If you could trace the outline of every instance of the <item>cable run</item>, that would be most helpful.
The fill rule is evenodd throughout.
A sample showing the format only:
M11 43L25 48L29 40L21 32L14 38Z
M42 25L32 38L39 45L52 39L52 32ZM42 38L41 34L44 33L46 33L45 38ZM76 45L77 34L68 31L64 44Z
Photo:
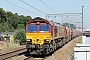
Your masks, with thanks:
M22 2L27 5L40 12L46 15L47 14L34 7L27 3L22 0L19 0Z
M37 14L26 9L15 4L9 1L5 0L3 0L17 7L27 11L31 13L35 14Z
M46 4L41 0L40 0L43 4L49 8L52 12L57 13L53 10Z

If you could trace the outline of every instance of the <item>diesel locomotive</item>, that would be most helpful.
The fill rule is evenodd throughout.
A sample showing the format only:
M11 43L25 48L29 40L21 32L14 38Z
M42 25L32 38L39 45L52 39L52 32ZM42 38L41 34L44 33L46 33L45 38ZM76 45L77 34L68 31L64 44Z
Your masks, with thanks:
M31 54L44 54L45 55L50 53L56 50L57 48L62 46L70 41L74 38L80 35L82 33L80 31L76 30L74 30L63 25L62 25L59 23L51 21L49 21L40 17L36 17L36 18L29 20L26 24L26 40L27 44L26 45L27 51Z

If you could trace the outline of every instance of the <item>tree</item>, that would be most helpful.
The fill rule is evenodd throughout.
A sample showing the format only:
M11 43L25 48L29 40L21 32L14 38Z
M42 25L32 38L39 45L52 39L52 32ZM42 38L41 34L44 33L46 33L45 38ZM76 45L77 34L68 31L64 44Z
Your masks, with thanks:
M6 12L2 9L4 8L0 8L0 23L2 23L6 22Z
M67 26L68 27L69 27L69 23L63 23L63 25Z
M70 28L75 29L76 29L76 26L74 24L64 23L62 24L68 27L69 27L70 24Z
M26 44L25 31L24 29L18 29L16 32L15 36L15 40L19 40L20 41L20 45L22 45Z
M15 14L9 11L7 12L4 11L3 8L0 8L0 32L13 32L18 29L25 29L26 23L27 21L31 19L31 17L30 16L18 15L18 13L15 13Z
M74 24L70 24L70 26L72 29L76 29L76 26Z

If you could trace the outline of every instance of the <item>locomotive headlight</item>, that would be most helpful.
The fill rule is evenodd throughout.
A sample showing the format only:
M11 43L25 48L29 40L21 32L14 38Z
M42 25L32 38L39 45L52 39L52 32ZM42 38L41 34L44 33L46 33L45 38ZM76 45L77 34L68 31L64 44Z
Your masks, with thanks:
M45 38L44 43L49 43L49 41L50 40L46 39Z
M27 41L32 41L32 39L27 39Z
M32 39L30 38L31 39L27 39L27 43L31 43L30 44L32 43Z
M48 36L44 36L44 39L50 39L50 37Z
M31 40L26 40L29 41Z
M48 41L50 40L46 40L44 41Z
M44 36L44 43L49 43L50 37L48 36Z
M37 39L39 39L38 37Z

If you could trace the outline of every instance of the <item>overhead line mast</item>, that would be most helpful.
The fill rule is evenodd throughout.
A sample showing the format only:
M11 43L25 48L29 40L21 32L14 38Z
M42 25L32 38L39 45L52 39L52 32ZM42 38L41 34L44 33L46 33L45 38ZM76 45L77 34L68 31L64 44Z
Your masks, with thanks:
M82 14L80 13L63 13L61 14L46 14L46 18L48 19L50 17L62 17L62 25L63 23L63 16L68 16L66 17L71 16L78 16Z

